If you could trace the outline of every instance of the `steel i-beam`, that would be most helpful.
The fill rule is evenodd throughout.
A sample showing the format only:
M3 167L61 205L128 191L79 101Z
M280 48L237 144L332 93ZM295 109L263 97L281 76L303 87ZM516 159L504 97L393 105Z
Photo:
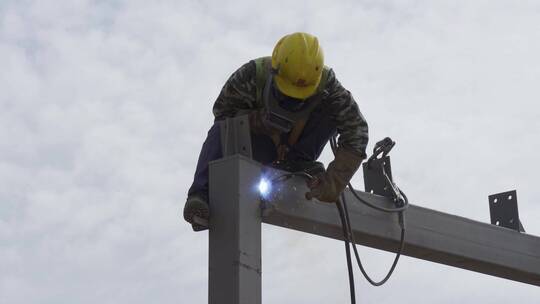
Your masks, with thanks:
M233 155L210 163L209 195L211 214L209 225L209 304L224 304L261 304L261 221L259 199L255 185L260 176L261 166L257 163L243 156Z

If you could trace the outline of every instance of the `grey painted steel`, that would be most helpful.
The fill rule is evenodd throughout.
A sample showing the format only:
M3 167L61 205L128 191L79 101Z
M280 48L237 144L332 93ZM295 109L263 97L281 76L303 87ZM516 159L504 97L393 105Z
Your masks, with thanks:
M259 197L254 184L259 178L261 174L261 168L259 164L243 156L235 155L210 163L209 197L210 204L209 239L209 304L223 303L234 304L261 304L261 222Z
M409 256L525 283L540 286L540 238L500 227L412 205L405 211L406 225L406 233L404 254ZM303 178L292 178L285 183L274 187L275 195L263 203L263 222L292 229L337 239L343 239L338 212L335 205L313 201L308 201L303 197L307 189ZM389 214L374 210L357 201L347 189L346 196L355 240L362 245L393 252L397 250L399 244L400 230L397 214ZM393 207L389 198L358 191L358 195L364 199L385 207Z
M252 158L252 151L249 118L247 114L245 115L237 116L220 121L221 140L222 146L223 156L230 156L236 154L240 154L248 158Z

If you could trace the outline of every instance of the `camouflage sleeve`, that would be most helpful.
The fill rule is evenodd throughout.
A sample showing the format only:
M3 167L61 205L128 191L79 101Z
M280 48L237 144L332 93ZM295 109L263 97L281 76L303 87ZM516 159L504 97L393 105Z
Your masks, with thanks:
M213 112L216 121L226 118L236 116L240 111L253 109L256 105L256 67L254 61L250 61L242 66L231 75L223 87L213 107Z
M366 121L359 109L357 104L349 91L344 88L336 78L334 72L330 69L326 87L329 94L325 99L324 103L327 104L327 109L336 125L339 136L338 141L338 145L360 153L363 158L366 158L366 148L368 141L368 126Z

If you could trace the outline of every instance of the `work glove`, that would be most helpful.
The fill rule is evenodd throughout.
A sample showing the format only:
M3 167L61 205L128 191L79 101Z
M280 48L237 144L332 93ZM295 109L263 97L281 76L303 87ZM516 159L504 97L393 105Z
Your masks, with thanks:
M309 199L316 198L320 201L333 203L337 201L341 193L349 182L352 177L359 167L364 157L359 153L340 146L336 151L335 159L330 163L326 172L319 174L313 179L307 182L307 185L311 191L306 193L306 198Z
M193 231L200 231L208 229L208 223L210 212L209 213L208 199L203 195L199 194L195 194L189 196L185 204L183 212L183 216L186 221L192 225Z

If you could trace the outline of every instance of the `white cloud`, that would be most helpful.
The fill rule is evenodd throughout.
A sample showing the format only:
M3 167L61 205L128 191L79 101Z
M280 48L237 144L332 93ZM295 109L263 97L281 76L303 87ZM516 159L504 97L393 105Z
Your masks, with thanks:
M200 1L6 1L0 8L0 193L0 303L149 303L205 303L207 298L207 235L192 233L179 216L205 134L212 121L211 106L227 76L248 59L269 54L276 40L287 32L302 30L320 35L328 64L334 68L341 82L353 93L370 124L371 144L388 134L398 142L392 157L395 178L415 204L488 222L487 195L517 187L522 221L528 233L540 235L539 207L533 203L540 193L534 181L539 168L535 161L539 145L535 140L540 130L537 101L540 96L537 81L540 75L539 8L536 2L477 1L454 3L420 1L274 2L261 8L257 2L216 3ZM348 293L343 247L339 242L265 226L263 296L266 303L295 302L300 303L348 301ZM358 301L394 303L398 294L402 302L533 303L540 295L538 288L404 257L387 287L371 288L357 275ZM360 249L369 270L380 277L391 263L392 255L364 248ZM361 177L357 176L354 183L361 185ZM322 160L331 159L327 150Z

